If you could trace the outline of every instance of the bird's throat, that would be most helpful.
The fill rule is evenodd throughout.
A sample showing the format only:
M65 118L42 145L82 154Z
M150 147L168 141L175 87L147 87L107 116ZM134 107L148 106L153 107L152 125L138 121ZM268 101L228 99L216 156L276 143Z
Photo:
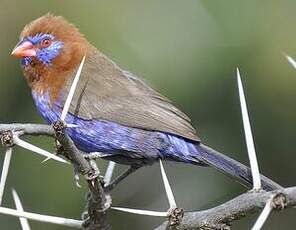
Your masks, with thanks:
M65 85L68 74L68 73L61 74L60 72L55 70L52 68L49 69L48 67L43 65L35 64L34 66L28 65L27 66L23 68L24 75L29 85L33 91L40 95L46 93L44 92L48 93L49 101L51 105L57 98L60 92L64 86Z

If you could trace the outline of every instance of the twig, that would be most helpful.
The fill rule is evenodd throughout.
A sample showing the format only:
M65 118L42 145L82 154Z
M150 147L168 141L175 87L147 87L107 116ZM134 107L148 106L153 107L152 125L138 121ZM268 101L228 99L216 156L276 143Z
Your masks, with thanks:
M91 230L107 230L111 228L109 224L107 222L107 211L111 204L111 200L107 198L100 182L98 179L96 179L92 181L88 181L88 186L90 191L87 197L87 206L86 208L88 212L86 220L85 220L83 225L84 229Z
M89 192L87 199L87 215L84 217L86 218L83 224L83 228L88 230L92 230L97 229L104 230L109 229L106 219L106 211L110 206L112 201L108 202L101 183L98 170L94 169L89 162L85 159L83 155L76 147L74 143L70 138L64 131L65 127L65 123L60 120L53 123L53 128L55 132L55 137L63 147L63 149L73 164L76 169L84 176L88 184Z
M262 209L269 200L271 196L275 196L274 200L280 200L277 202L273 201L278 208L275 209L280 209L288 207L294 207L296 204L296 187L292 187L288 188L272 191L268 192L262 190L262 191L254 193L255 192L248 192L241 195L227 202L213 208L207 210L192 212L185 212L182 223L179 227L180 230L187 229L185 230L202 229L215 229L219 226L224 225L228 225L229 223L242 218L248 213ZM164 222L161 226L154 229L156 230L165 230L168 222Z
M67 156L75 166L81 174L85 176L87 180L95 178L98 175L94 175L93 176L94 172L89 163L88 163L80 152L75 145L71 138L64 132L65 124L63 121L59 120L53 123L53 128L55 132L55 137L63 147L63 149L68 156Z
M54 132L51 126L42 124L37 124L25 123L27 124L21 123L14 123L10 124L0 124L0 132L10 130L14 132L18 131L19 136L21 136L25 134L28 135L34 135L38 136L42 135L53 136L54 134Z

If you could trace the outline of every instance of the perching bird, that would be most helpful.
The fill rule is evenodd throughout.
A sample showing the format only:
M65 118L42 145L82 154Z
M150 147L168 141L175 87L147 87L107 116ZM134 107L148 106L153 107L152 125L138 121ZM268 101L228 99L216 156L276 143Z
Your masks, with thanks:
M67 132L79 149L87 153L94 152L101 152L101 158L132 166L132 169L156 162L160 158L166 160L188 163L203 166L212 166L248 185L252 184L252 176L249 168L234 160L202 144L187 116L172 104L170 100L152 89L136 76L122 69L87 41L74 25L67 22L64 18L48 14L26 25L21 33L19 42L11 54L21 59L21 66L26 79L31 88L34 101L41 115L47 122L51 123L59 119L67 96L75 74L83 56L87 56L85 62L79 82L66 119L66 123L79 125L74 128L67 128ZM262 175L263 188L270 190L281 187L277 184Z

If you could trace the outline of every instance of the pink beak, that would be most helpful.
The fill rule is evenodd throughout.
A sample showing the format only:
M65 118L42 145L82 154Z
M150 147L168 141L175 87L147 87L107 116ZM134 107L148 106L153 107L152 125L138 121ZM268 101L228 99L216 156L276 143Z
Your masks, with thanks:
M27 41L26 41L22 43L18 46L14 48L11 54L12 55L19 58L24 57L31 57L36 56L36 51L37 50L33 49L33 44L31 42Z

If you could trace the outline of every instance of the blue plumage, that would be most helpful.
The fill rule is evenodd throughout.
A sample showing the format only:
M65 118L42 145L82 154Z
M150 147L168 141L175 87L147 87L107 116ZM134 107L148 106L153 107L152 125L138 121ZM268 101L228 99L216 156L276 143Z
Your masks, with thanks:
M205 166L211 165L233 177L240 179L242 183L252 184L252 176L249 168L230 158L204 145L195 143L189 140L172 134L155 131L151 131L124 126L110 121L96 119L88 120L80 118L68 112L65 120L69 124L77 124L78 128L67 128L66 131L79 149L87 153L94 152L101 152L102 158L124 164L135 166L141 166L154 163L158 158ZM62 108L58 99L51 107L50 105L48 93L39 94L32 90L32 94L37 108L42 117L49 123L51 123L59 119L61 114ZM280 188L280 186L262 175L263 189L272 190L276 188Z
M101 152L105 158L127 164L140 164L153 162L159 158L190 163L199 164L199 155L195 145L192 141L171 134L155 131L150 131L129 127L109 121L97 119L88 120L77 117L69 112L66 118L66 122L70 124L75 124L79 126L75 128L67 128L67 132L79 149L85 152ZM32 90L32 94L37 108L44 119L50 123L59 119L62 109L62 105L60 105L58 100L50 107L48 92L40 95Z

